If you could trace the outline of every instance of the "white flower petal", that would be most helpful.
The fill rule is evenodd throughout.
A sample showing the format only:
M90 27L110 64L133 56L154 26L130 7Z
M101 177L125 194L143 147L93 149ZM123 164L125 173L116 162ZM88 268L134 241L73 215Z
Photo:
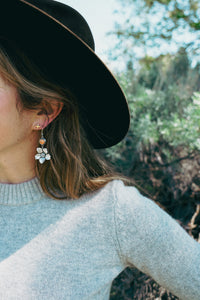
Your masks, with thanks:
M46 155L48 152L47 148L43 148L43 151Z
M50 160L51 159L51 155L49 154L46 155L46 160Z
M42 154L36 154L35 157L36 160L40 159L41 155Z
M42 153L43 152L42 148L38 147L37 150L38 153Z
M42 165L44 163L46 159L43 157L42 156L39 160L39 161Z

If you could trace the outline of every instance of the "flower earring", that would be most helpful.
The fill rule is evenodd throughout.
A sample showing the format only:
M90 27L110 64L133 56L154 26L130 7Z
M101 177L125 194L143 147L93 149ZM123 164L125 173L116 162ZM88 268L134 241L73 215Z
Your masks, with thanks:
M35 159L38 160L39 160L40 164L42 164L46 161L44 160L49 160L51 159L51 155L48 152L47 148L44 148L45 142L46 144L46 139L44 138L43 131L43 127L41 130L41 137L39 141L39 144L42 146L37 148L37 154L35 155ZM38 129L42 127L40 125L36 125L35 128Z

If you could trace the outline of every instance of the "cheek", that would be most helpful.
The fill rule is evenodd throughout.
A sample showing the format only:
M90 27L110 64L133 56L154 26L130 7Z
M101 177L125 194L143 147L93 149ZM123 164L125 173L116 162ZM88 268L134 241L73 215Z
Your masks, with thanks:
M15 99L15 97L13 100L12 93L10 96L10 93L4 93L0 91L0 130L1 132L3 128L8 128L17 121L18 117L18 113L16 108Z
M0 150L2 150L2 147L8 147L12 145L21 142L27 135L28 137L30 126L30 116L26 113L19 113L16 106L16 94L14 90L12 90L8 92L4 91L4 92L0 90Z

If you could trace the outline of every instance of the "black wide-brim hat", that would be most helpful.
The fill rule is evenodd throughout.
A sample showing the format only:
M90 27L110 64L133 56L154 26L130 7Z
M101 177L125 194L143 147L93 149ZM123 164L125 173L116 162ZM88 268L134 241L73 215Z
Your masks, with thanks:
M84 18L74 9L64 4L51 0L1 0L0 11L0 41L6 39L15 43L32 61L50 81L70 90L77 100L79 107L80 115L80 119L89 140L94 148L104 148L112 146L116 144L123 139L128 130L130 118L127 103L124 95L118 83L112 74L94 52L94 42L92 34L88 25Z

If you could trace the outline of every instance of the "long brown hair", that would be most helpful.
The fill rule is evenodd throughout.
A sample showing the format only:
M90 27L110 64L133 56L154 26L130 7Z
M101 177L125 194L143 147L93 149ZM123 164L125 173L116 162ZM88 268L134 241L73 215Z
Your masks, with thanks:
M35 109L42 105L44 99L56 99L64 104L61 112L55 120L44 129L44 134L47 141L47 147L52 156L51 160L41 165L36 161L36 173L40 181L41 187L47 195L56 199L62 199L67 197L74 198L78 198L84 193L96 190L104 186L110 181L116 179L122 179L128 182L128 179L114 172L110 166L100 157L90 144L79 119L79 112L77 103L75 98L70 91L52 83L45 79L35 65L20 51L12 45L11 49L14 60L11 57L0 43L0 74L6 81L16 87L18 91L19 99L17 106L19 105L24 109Z

